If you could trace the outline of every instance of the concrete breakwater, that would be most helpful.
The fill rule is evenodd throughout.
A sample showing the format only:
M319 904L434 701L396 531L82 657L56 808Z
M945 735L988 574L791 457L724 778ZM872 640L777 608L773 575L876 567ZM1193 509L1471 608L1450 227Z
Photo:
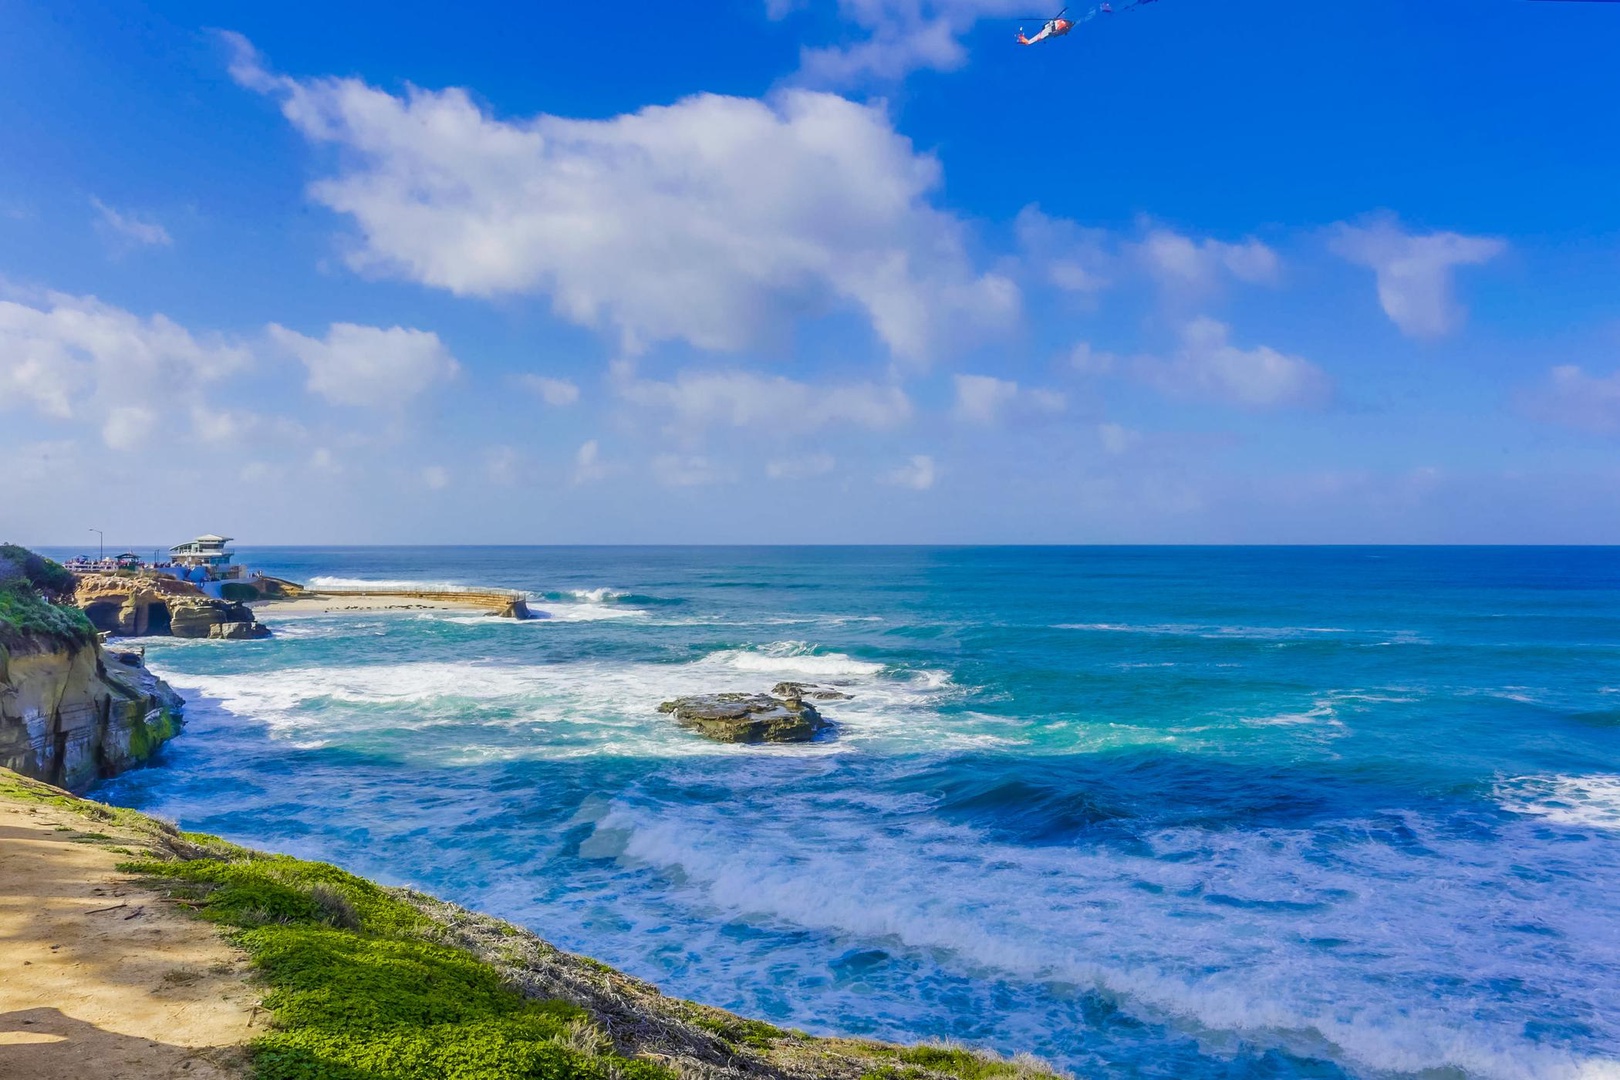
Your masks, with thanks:
M421 587L325 585L317 587L305 587L298 595L299 599L309 601L334 600L415 600L438 604L448 604L486 611L493 616L523 620L535 617L527 605L528 594L521 591L471 586L425 586Z

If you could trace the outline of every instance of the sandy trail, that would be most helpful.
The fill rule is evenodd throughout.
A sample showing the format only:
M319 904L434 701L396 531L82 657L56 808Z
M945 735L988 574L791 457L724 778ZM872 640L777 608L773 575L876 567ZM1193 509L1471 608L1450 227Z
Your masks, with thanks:
M247 958L223 940L215 928L116 871L116 864L130 857L106 846L126 838L122 830L54 807L0 799L0 1077L50 1080L179 1078L219 1080L247 1075L247 1059L242 1047L268 1018L257 1009L258 993L247 981ZM90 833L113 837L109 840L72 839ZM148 845L129 833L131 851Z

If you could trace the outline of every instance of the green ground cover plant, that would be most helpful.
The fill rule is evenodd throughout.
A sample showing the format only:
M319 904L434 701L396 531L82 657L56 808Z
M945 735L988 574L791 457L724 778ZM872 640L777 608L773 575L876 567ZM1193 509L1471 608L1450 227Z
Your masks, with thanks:
M77 607L52 603L50 599L70 596L74 587L74 577L61 565L16 545L0 543L0 649L16 650L29 641L41 638L83 645L94 639L96 631Z
M258 1080L567 1080L673 1080L673 1074L655 1063L621 1057L581 1007L562 1001L535 1001L508 986L494 968L461 949L437 942L438 927L407 902L379 886L329 865L236 850L180 862L149 860L128 864L126 869L162 883L177 897L194 901L203 917L226 927L251 957L268 990L263 1004L275 1017L275 1030L256 1041L252 1048Z
M87 821L83 828L61 827L71 840L99 844L131 860L120 865L219 927L249 953L276 1024L250 1048L257 1080L531 1079L660 1080L699 1076L725 1080L1068 1080L1027 1055L1009 1059L955 1045L900 1046L861 1039L815 1037L677 998L593 960L562 952L524 930L417 893L383 887L330 865L259 853L133 810L99 804L0 768L0 800L67 810Z

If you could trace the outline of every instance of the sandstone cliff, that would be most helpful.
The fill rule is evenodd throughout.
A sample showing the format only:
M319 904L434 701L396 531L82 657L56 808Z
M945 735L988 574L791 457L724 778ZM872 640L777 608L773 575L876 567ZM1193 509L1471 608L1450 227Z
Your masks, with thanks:
M182 701L166 684L149 674L136 653L104 652L87 617L69 601L75 579L58 564L14 545L0 545L0 766L74 790L143 762L178 729Z
M186 638L248 639L269 636L268 629L258 624L252 610L243 603L207 597L197 586L164 575L90 574L79 577L73 600L99 631L119 636L172 636Z
M173 690L146 670L135 653L104 652L95 641L68 641L37 638L0 646L0 766L76 791L142 763L179 730L183 702Z

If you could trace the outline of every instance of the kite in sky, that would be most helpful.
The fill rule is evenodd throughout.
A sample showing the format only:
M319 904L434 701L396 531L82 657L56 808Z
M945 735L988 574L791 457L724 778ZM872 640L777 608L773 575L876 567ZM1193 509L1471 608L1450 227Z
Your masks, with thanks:
M1157 0L1128 0L1116 8L1108 2L1102 3L1088 10L1085 14L1074 19L1066 18L1067 7L1063 8L1055 17L1045 20L1041 30L1032 37L1027 37L1021 28L1017 38L1020 45L1033 45L1048 39L1060 37L1067 34L1078 25L1090 21L1100 15L1108 15L1131 10ZM1032 19L1038 17L1026 17Z
M1028 19L1042 19L1044 25L1036 35L1028 38L1021 28L1017 37L1018 44L1028 46L1066 35L1079 25L1090 21L1100 15L1110 15L1131 10L1157 0L1128 0L1117 7L1105 1L1093 7L1083 15L1072 19L1066 17L1067 8L1062 8L1057 15L1049 19L1036 16L1024 17ZM1541 2L1620 2L1620 0L1541 0Z

